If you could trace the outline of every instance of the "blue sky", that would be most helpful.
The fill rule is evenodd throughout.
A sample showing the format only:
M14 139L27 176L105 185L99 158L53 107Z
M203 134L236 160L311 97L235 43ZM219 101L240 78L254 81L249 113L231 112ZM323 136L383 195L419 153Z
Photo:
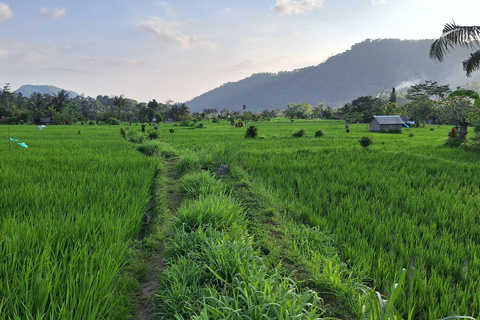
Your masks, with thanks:
M418 0L251 0L236 1L216 0L177 0L173 1L141 0L0 0L0 85L10 83L13 91L24 84L53 85L90 96L103 95L119 95L145 102L155 99L162 102L169 100L183 102L228 82L240 80L254 73L288 71L321 63L331 56L347 50L354 44L369 38L431 39L438 38L445 23L455 20L458 25L480 25L475 0L444 1Z

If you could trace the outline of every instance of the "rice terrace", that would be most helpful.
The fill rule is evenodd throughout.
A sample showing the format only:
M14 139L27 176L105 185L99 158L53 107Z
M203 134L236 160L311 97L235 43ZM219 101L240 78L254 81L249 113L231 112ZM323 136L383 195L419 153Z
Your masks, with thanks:
M480 230L478 211L480 200L479 154L468 149L443 147L451 126L429 125L417 128L404 128L401 134L369 133L367 124L351 124L346 134L344 120L291 120L275 118L269 121L254 122L258 135L253 139L245 139L246 128L232 126L229 121L205 121L201 125L181 127L176 123L160 124L158 131L149 126L143 135L139 124L47 126L41 130L32 125L1 126L0 188L1 198L0 248L2 259L0 270L0 314L3 319L295 319L437 319L453 316L478 317L480 313ZM364 149L358 142L365 135L374 142ZM228 166L228 172L216 173L222 165ZM301 129L303 133L300 138L293 135Z

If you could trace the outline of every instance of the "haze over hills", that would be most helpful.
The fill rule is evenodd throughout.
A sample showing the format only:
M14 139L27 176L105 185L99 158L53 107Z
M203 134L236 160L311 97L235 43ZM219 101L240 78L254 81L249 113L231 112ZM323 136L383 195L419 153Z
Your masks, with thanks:
M28 98L35 92L42 94L59 94L57 93L63 89L54 86L48 85L23 85L18 89L13 92L17 93L21 92L23 96ZM72 91L67 91L71 99L75 98L78 94Z
M207 108L241 110L244 104L247 111L258 112L268 109L285 109L290 103L309 103L313 105L320 103L333 107L349 102L361 96L374 95L386 90L390 91L394 86L398 92L405 91L412 85L429 80L436 81L440 84L449 84L451 89L469 82L480 80L480 72L474 73L472 77L468 78L462 68L462 61L468 58L471 51L459 47L452 51L442 63L431 60L428 54L433 40L409 40L387 39L372 40L368 39L360 43L353 45L350 50L331 57L319 65L307 67L288 72L255 74L240 81L226 83L185 103L194 112L200 112Z

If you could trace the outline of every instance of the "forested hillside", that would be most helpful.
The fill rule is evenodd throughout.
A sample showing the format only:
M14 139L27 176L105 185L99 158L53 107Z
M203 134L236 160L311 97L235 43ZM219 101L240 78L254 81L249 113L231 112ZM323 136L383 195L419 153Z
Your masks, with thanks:
M320 103L334 107L352 100L360 96L371 95L396 87L397 91L406 90L413 84L429 80L436 81L441 84L449 84L452 89L465 83L480 80L480 74L476 73L471 78L467 78L462 68L462 61L466 59L470 52L460 48L453 50L443 63L437 63L430 59L428 55L433 40L414 40L381 39L377 40L369 40L353 45L350 50L331 57L321 64L288 72L255 74L237 82L230 82L197 97L186 103L193 112L209 108L239 110L245 105L247 110L254 112L259 112L266 109L285 109L288 104L305 102L313 105Z

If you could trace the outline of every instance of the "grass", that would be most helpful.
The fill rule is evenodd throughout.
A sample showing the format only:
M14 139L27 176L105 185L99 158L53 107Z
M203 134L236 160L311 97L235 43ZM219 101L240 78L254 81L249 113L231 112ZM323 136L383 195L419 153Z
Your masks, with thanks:
M187 148L200 149L234 145L238 153L237 162L248 168L248 173L265 185L279 198L298 209L294 219L327 231L339 246L339 256L347 262L348 270L354 268L371 279L366 283L383 295L388 295L400 269L406 268L404 290L394 304L403 317L437 319L456 314L479 317L480 313L479 277L480 267L476 209L479 205L479 192L477 187L480 183L478 154L464 150L443 148L449 128L438 126L432 132L429 127L404 129L402 134L369 134L374 144L364 150L357 141L367 133L366 124L351 125L349 134L344 132L343 123L332 121L301 121L290 123L279 121L255 124L262 139L243 139L244 129L219 125L215 129L210 126L201 132L178 131L169 143ZM291 131L305 130L303 139L291 138ZM314 139L314 132L321 130L326 134L322 139ZM328 270L328 265L321 274L335 274L335 269Z
M153 159L146 159L123 140L114 128L95 126L49 126L40 132L35 126L11 126L10 133L11 137L20 139L28 145L26 149L12 144L11 156L6 143L0 143L0 213L0 254L4 259L0 267L0 314L3 319L125 319L133 312L130 293L135 285L121 270L127 261L126 252L132 240L137 237L148 200L148 192L156 163ZM7 132L6 127L0 127L2 139ZM76 134L81 127L82 134Z

